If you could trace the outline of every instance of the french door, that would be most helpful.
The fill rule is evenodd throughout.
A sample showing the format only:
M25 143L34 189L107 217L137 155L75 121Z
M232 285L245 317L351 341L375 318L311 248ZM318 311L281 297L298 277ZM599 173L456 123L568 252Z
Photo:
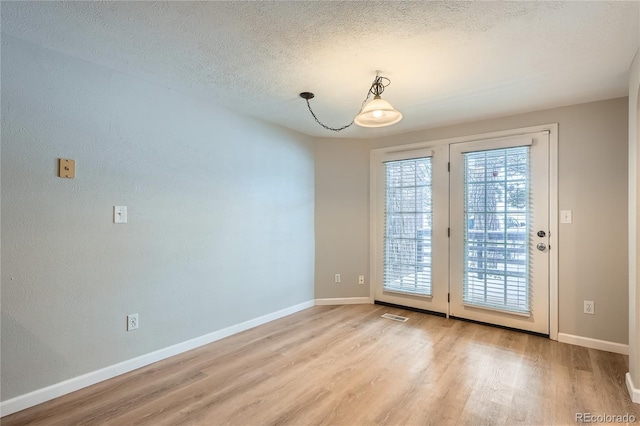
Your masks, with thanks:
M450 250L450 316L464 318L546 334L549 333L549 201L548 187L549 165L548 134L543 133L519 138L506 138L454 144L450 145L450 219L451 223Z
M549 327L549 131L540 131L521 136L435 144L429 147L402 151L378 150L372 153L372 297L378 301L418 308L451 316L547 334Z
M440 200L447 200L449 190L448 175L448 160L449 154L447 146L437 146L433 148L384 153L372 160L372 207L375 211L373 246L375 255L372 279L375 300L446 314L448 310L448 252L441 247L448 247L448 206Z

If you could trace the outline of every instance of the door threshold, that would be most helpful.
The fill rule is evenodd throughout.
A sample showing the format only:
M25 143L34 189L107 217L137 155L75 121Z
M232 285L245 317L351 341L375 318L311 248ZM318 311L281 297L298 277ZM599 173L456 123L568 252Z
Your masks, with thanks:
M526 330L495 324L459 317L453 316L449 316L449 319L457 320L482 325L512 331L523 333L539 337L549 338L549 334L542 333ZM395 304L378 300L374 300L374 304L384 306L415 312L447 318L445 313L443 313L407 306Z
M395 308L411 311L432 315L443 317L447 317L445 313L438 312L417 308L401 305L391 303L375 300L373 304L380 305Z
M452 319L488 326L501 329L523 333L540 337L549 338L549 334L542 333L526 330L500 325L485 322L464 318L453 316L449 316L450 319Z

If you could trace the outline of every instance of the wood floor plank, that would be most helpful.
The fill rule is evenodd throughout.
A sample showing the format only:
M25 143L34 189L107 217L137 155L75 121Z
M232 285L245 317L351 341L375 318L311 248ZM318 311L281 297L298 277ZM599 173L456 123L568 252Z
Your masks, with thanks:
M512 401L511 402L512 407L506 420L506 424L548 425L554 423L556 390L550 342L546 339L536 336L526 335L526 342L522 359L523 364L519 372Z
M640 407L630 401L624 382L629 360L626 356L563 344L533 335L377 305L315 306L314 307L3 418L2 425L295 425L527 425L574 424L576 413L635 415L640 420ZM384 312L409 317L404 323L381 318Z

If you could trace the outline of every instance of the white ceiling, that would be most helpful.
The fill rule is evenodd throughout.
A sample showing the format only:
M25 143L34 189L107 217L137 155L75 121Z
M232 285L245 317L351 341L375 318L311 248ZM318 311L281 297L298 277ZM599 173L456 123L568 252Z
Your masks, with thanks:
M2 2L2 32L18 38L169 87L207 97L228 108L314 136L373 137L474 120L628 95L628 70L640 41L640 2L628 2L152 2ZM314 122L298 92L313 91L317 97L310 102L319 118L334 128L349 123L360 107L378 68L392 83L382 96L405 114L403 120L397 125L378 129L350 128L338 134L325 130Z

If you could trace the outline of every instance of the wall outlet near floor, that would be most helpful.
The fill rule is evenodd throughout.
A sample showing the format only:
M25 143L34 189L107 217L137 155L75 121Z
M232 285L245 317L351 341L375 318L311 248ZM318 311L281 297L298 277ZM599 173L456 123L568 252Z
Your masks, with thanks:
M358 279L358 284L363 285L364 283L364 279L365 279L364 275L360 275Z
M593 315L595 314L595 310L594 301L584 301L584 313Z
M134 314L127 315L127 331L138 329L139 324L138 317L138 313Z
M341 282L341 278L340 274L335 274L334 281L335 283L339 283Z

